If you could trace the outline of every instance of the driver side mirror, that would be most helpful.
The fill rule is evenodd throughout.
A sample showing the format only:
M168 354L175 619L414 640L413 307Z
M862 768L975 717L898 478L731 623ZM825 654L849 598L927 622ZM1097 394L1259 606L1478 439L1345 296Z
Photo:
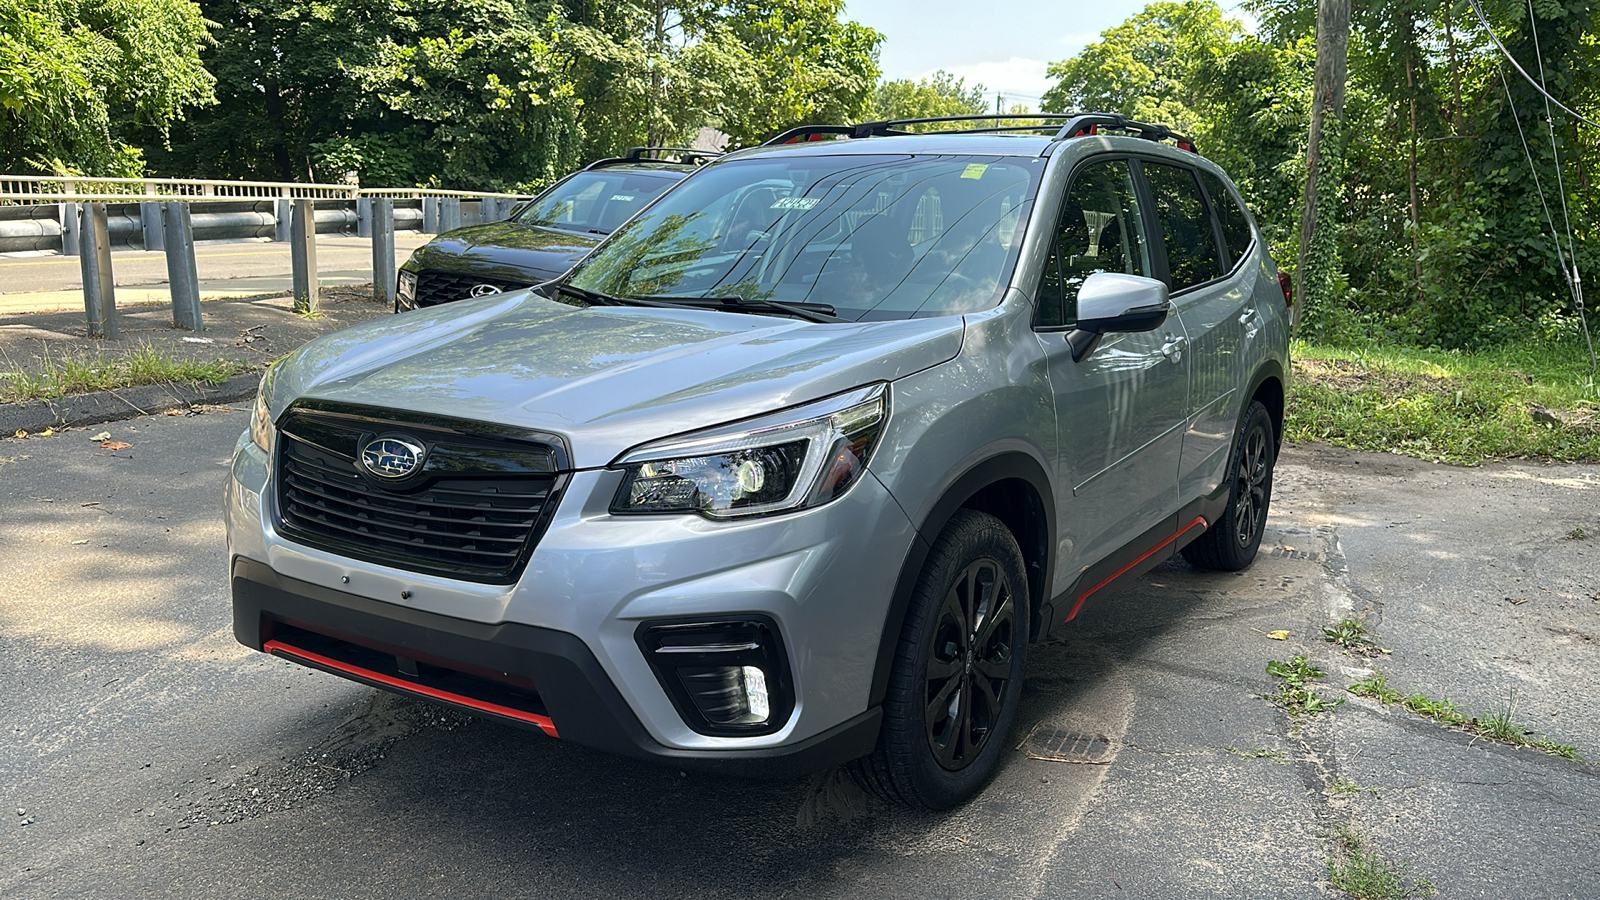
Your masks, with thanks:
M1145 332L1156 329L1166 320L1171 308L1168 286L1159 280L1121 273L1097 272L1087 277L1079 289L1077 322L1067 338L1075 362L1080 361L1097 346L1104 334Z

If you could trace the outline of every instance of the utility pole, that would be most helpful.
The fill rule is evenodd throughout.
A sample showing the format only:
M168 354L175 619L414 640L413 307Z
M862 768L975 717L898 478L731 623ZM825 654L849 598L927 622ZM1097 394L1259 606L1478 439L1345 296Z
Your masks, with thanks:
M1321 139L1326 121L1331 116L1337 136L1343 118L1350 24L1350 0L1319 0L1316 30L1316 55L1312 103L1307 146L1307 176L1296 272L1300 284L1303 301L1312 299L1309 294L1320 292L1322 271L1308 271L1308 255L1317 232L1319 178L1329 161L1335 163L1333 174L1337 175L1339 146L1321 147ZM1320 255L1309 262L1313 270L1333 263L1331 259L1324 259ZM1297 325L1307 304L1303 302L1294 307L1293 322Z

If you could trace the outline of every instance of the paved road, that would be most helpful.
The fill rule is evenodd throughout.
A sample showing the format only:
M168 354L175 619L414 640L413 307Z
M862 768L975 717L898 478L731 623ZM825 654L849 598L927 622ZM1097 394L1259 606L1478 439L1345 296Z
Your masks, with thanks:
M1326 858L1333 829L1349 826L1449 897L1591 897L1600 868L1600 785L1594 767L1492 744L1356 699L1299 727L1260 696L1275 689L1264 664L1306 651L1330 671L1329 697L1368 663L1341 656L1319 638L1322 624L1362 614L1392 652L1377 661L1395 684L1487 711L1515 696L1515 718L1600 757L1600 722L1591 709L1600 684L1600 542L1564 539L1575 525L1600 535L1600 468L1507 466L1461 471L1368 454L1292 450L1283 462L1266 555L1243 575L1202 575L1175 563L1095 600L1068 641L1032 653L1018 744L1038 750L1050 732L1087 737L1062 762L1015 751L980 798L947 815L915 815L869 799L838 773L796 782L736 781L624 761L361 687L243 649L231 639L218 506L227 457L246 413L218 410L193 418L158 416L108 426L128 450L102 450L81 430L0 445L0 894L8 898L173 896L282 897L984 897L1307 898L1328 896Z
M288 293L292 288L289 244L245 241L199 244L195 258L202 298L233 297L273 292ZM83 308L80 260L76 257L0 254L0 315ZM170 303L165 254L159 251L128 250L112 253L118 305L155 302ZM371 244L369 239L324 235L317 238L319 281L324 285L371 283ZM396 234L396 258L399 263L433 236L410 233Z

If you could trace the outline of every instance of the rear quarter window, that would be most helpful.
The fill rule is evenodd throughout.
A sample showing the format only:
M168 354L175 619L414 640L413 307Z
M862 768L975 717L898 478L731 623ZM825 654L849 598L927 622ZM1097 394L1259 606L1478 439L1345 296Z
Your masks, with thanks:
M1229 258L1229 266L1235 265L1247 252L1253 240L1253 232L1248 217L1222 179L1210 172L1200 171L1200 178L1211 200L1221 226Z

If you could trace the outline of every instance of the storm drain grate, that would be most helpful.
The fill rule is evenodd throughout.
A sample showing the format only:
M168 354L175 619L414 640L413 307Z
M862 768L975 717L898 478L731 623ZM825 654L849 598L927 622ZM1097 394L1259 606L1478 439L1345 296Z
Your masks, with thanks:
M1046 723L1038 723L1016 749L1024 751L1030 758L1084 764L1101 764L1110 762L1112 758L1111 746L1108 738L1103 735L1082 733Z

